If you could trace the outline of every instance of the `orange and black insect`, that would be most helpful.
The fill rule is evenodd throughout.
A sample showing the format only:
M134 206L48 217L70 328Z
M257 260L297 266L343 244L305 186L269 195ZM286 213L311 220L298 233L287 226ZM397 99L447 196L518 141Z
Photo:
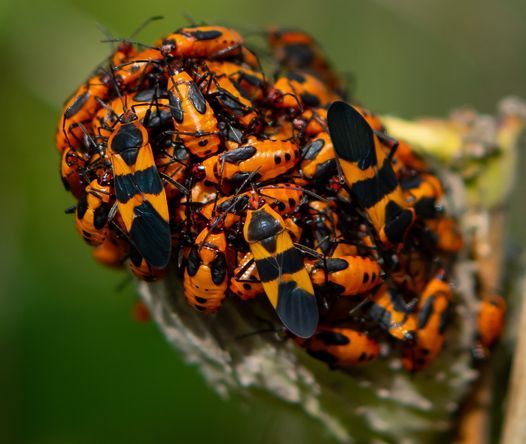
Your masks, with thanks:
M446 216L442 215L435 219L430 219L425 221L425 224L437 248L446 253L454 253L459 251L463 245L463 238L460 226L456 220Z
M66 190L71 192L76 198L80 198L85 194L86 178L84 173L88 162L89 162L89 156L83 152L74 150L68 147L63 151L61 161L61 175L62 181Z
M269 94L268 100L276 107L303 111L304 108L314 108L326 106L333 101L340 97L334 93L321 81L317 78L307 73L303 72L293 71L277 79L274 84Z
M380 350L379 343L374 339L363 332L346 327L319 326L314 335L308 339L296 339L295 342L306 350L309 355L328 364L331 369L351 366L368 362L378 357Z
M198 236L188 255L187 262L184 274L184 291L187 302L193 307L201 311L209 313L214 313L219 310L226 296L226 292L228 287L227 252L227 242L225 232L222 230L210 231L207 226Z
M328 179L338 173L336 155L329 134L323 131L314 138L306 145L301 149L301 161L300 166L303 177L307 179L316 181Z
M352 195L368 215L382 242L388 245L399 245L404 239L415 218L414 210L407 205L404 198L398 181L393 171L389 157L385 155L374 132L363 116L353 107L343 102L335 102L329 107L327 120L332 141L347 184Z
M194 155L202 158L215 154L220 148L221 140L218 128L218 123L213 111L199 88L193 81L189 74L185 71L179 70L172 74L168 80L168 89L170 109L175 127L175 133L189 151Z
M109 83L104 75L95 74L86 81L73 95L66 103L60 119L56 136L56 146L60 153L63 153L68 147L75 150L83 147L83 142L84 132L82 126L90 127L91 121L97 112L101 107L103 102L108 98L110 91Z
M439 204L439 199L444 195L444 191L439 179L433 175L423 173L412 176L403 178L400 182L406 201L414 209L416 216L425 219L433 219L437 217L438 213L442 208Z
M305 110L302 114L294 119L294 127L300 131L304 135L309 137L313 137L323 132L328 132L328 129L326 121L327 115L327 110L324 108L310 108Z
M198 168L201 175L208 181L212 183L220 183L224 180L237 184L243 182L249 175L254 175L255 180L263 181L275 178L285 173L295 166L299 159L299 148L291 142L259 139L250 136L246 143L218 155L205 159Z
M354 296L368 292L372 290L382 283L382 271L378 262L368 258L359 256L333 256L321 259L311 267L310 274L312 282L316 291L327 294L343 296Z
M316 75L323 81L329 85L334 91L341 91L342 87L342 82L340 78L331 67L324 53L318 43L311 36L304 32L297 30L278 28L273 27L268 32L268 38L269 44L275 57L282 68L288 71L303 70Z
M128 264L130 269L135 276L140 279L148 282L152 282L164 277L166 273L166 268L152 267L143 256L139 253L137 249L131 246L129 256L129 260Z
M445 338L444 336L451 316L451 307L452 295L450 287L443 279L443 271L439 275L432 279L426 287L419 300L417 311L417 328L415 344L405 345L402 360L405 369L409 371L416 371L426 368L437 356L440 352L443 346Z
M161 52L158 48L148 48L132 56L123 63L112 67L115 80L120 87L128 90L136 87L143 83L154 69L155 68L164 65L164 59Z
M111 188L109 183L105 183L99 179L94 179L86 188L86 194L79 199L75 213L75 220L77 230L88 244L94 246L101 245L109 233L108 220L113 198Z
M220 109L228 116L243 127L251 131L259 128L261 121L261 117L257 110L253 107L252 103L244 94L242 89L227 76L223 75L216 75L205 62L198 71L198 77L197 82L206 96L215 102Z
M372 302L368 310L370 317L382 328L395 338L404 342L413 343L416 337L417 323L415 317L401 295L397 293L395 289L391 289L387 285L383 285L371 298Z
M100 263L106 266L114 268L121 268L129 254L129 244L126 240L115 237L111 231L108 236L107 235L102 243L94 248L92 253L94 258Z
M257 190L218 199L205 205L199 210L199 214L207 221L211 220L215 215L220 215L226 213L223 217L222 224L223 228L230 228L239 221L241 216L245 214L245 212L249 205L251 196L256 194L260 197L262 201L268 204L282 216L286 216L297 210L304 203L305 199L304 190L293 184L286 184L269 185L260 187Z
M218 79L226 77L230 80L237 90L239 94L243 97L250 100L262 100L266 92L268 86L265 80L263 73L259 70L255 70L248 67L227 61L206 61L206 68Z
M483 347L490 349L494 346L502 334L505 324L506 302L502 296L494 294L495 295L485 296L481 303L477 319L478 331L478 338Z
M159 174L156 167L146 128L142 125L133 111L127 111L120 118L108 140L107 147L107 153L111 160L114 177L114 186L118 209L131 242L150 267L161 269L166 267L170 259L171 251L171 240L167 199Z
M244 237L248 244L256 262L256 266L265 292L283 324L293 334L302 338L307 338L313 335L318 323L318 307L312 284L308 273L304 265L303 257L295 247L282 217L267 204L263 204L260 208L248 210L243 232Z
M236 56L240 54L244 41L240 34L233 30L222 26L201 26L195 27L181 28L155 43L164 57L175 58L202 58L219 59Z

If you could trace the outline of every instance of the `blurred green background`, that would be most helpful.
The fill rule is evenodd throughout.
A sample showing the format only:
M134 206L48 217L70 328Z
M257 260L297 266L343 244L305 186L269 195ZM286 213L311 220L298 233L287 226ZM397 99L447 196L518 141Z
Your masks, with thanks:
M1 188L0 347L2 354L0 369L0 441L8 443L142 443L267 442L272 429L287 428L273 412L247 409L239 400L222 401L206 387L194 368L186 366L163 340L154 325L135 323L130 316L136 293L130 284L122 292L116 289L126 274L109 271L96 264L75 230L72 217L62 213L74 200L63 191L58 172L58 156L53 145L55 129L62 102L108 52L96 24L101 23L117 36L128 36L145 17L162 14L166 19L152 24L138 37L146 43L186 23L182 13L186 12L197 20L238 25L246 30L262 29L271 23L308 29L319 40L340 69L353 74L357 80L355 96L373 110L409 117L420 115L445 115L451 107L465 104L492 113L499 98L512 93L526 98L526 2L522 0L483 1L479 0L363 0L319 1L166 0L91 1L69 0L0 0L0 95L1 147L0 174Z

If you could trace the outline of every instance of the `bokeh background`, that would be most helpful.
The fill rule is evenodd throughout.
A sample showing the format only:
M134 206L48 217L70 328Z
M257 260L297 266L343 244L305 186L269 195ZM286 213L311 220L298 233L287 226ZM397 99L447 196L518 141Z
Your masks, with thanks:
M116 0L0 0L0 240L0 441L7 443L67 444L128 442L141 443L270 442L268 437L282 430L295 442L291 420L260 408L249 409L238 399L223 401L207 388L194 369L185 365L163 340L154 325L133 322L130 311L136 298L132 283L123 286L127 274L107 270L96 264L75 230L72 216L62 213L74 201L63 191L58 172L58 156L53 145L55 127L63 101L109 51L98 23L117 36L126 37L148 16L163 14L166 19L152 24L137 38L148 43L186 23L183 12L200 21L231 24L252 35L252 42L262 45L254 34L271 24L299 27L310 31L321 42L337 66L356 80L351 83L353 95L375 111L395 113L408 118L422 114L444 116L452 106L469 105L491 113L501 97L512 93L526 98L526 2L522 0L345 0L257 1L235 0ZM511 236L524 245L525 234L521 207L510 230Z

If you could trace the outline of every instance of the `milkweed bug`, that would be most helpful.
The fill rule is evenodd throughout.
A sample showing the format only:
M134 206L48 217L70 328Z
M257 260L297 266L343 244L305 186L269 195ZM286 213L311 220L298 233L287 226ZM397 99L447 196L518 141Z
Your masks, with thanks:
M343 102L335 102L329 107L327 120L332 141L348 187L359 205L366 211L382 242L388 245L399 245L405 237L415 218L414 210L408 206L403 197L401 189L393 171L389 158L380 147L380 143L370 126L361 114L353 107Z
M248 210L243 232L244 237L248 244L256 262L256 266L265 292L283 324L293 334L302 338L307 338L313 335L318 323L318 307L312 284L301 254L295 248L290 235L281 216L267 204L263 204L259 209Z
M197 237L194 245L190 250L188 256L184 274L184 289L187 302L193 307L201 311L209 313L214 313L218 311L225 299L228 286L227 253L227 243L224 231L220 230L213 232L209 231L209 228L205 228Z
M378 357L380 350L379 343L365 333L346 327L339 327L320 325L312 337L308 339L296 339L295 342L306 350L309 355L328 364L331 369L351 366L368 362Z

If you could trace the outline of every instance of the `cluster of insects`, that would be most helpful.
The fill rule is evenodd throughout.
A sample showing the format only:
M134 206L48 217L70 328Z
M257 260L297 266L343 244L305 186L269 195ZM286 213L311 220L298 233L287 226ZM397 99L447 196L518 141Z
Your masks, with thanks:
M453 259L463 244L459 228L443 204L444 188L431 166L406 143L388 136L379 118L361 106L344 101L344 86L317 43L306 32L274 28L265 33L270 61L276 68L272 79L266 76L257 57L235 30L220 26L191 26L175 31L150 46L126 40L116 40L112 54L66 102L58 127L56 143L61 156L61 179L78 202L72 211L79 234L93 247L94 258L108 266L127 267L140 279L151 281L163 278L169 265L181 275L187 304L209 315L220 310L226 298L269 300L288 335L311 355L339 368L369 361L379 356L381 342L395 344L408 371L423 369L438 355L443 344L454 300L448 277ZM498 295L484 301L481 315L480 354L489 348L499 336L504 308Z

